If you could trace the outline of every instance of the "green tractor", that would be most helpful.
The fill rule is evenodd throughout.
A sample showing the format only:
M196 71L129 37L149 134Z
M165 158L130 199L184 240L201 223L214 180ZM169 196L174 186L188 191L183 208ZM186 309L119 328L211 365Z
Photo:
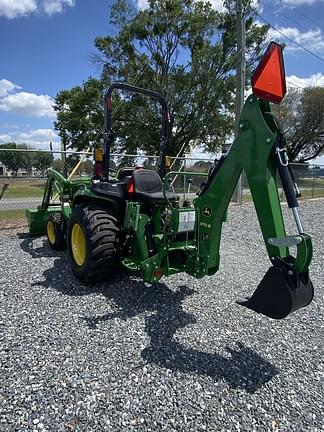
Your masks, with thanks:
M281 46L272 42L252 78L253 95L248 97L241 114L238 134L230 149L213 165L192 202L188 198L181 203L173 187L173 178L180 173L168 170L166 165L169 128L168 107L163 97L158 93L121 83L112 84L105 93L105 137L104 148L95 150L95 172L92 178L69 180L54 170L49 170L43 201L38 209L26 210L31 235L47 235L50 246L54 249L61 250L67 246L72 272L80 281L89 284L106 280L121 267L140 275L143 280L150 283L158 282L163 277L184 271L196 278L213 275L219 270L221 230L234 189L243 170L247 177L271 266L261 281L254 294L242 304L255 311L277 319L283 318L299 308L306 306L312 301L314 291L308 272L312 256L312 242L310 236L305 233L299 213L296 190L285 149L285 138L275 117L271 112L269 101L280 102L285 93L285 81ZM160 143L160 160L158 172L140 167L125 167L116 172L110 170L110 151L114 138L111 126L112 93L116 88L145 95L157 100L161 104L162 120ZM288 204L292 211L296 222L298 233L292 236L286 235L277 185L277 174L279 174ZM294 257L288 250L294 246L297 252ZM200 174L183 172L179 175L195 176ZM59 197L59 203L52 202L55 194Z

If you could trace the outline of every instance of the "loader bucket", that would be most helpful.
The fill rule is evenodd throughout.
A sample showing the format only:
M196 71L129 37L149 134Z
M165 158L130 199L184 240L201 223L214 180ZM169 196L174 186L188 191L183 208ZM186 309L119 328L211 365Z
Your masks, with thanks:
M55 207L50 207L45 210L41 209L26 209L26 216L29 228L29 234L33 236L42 235L46 234L46 222L48 217L50 213L59 213L61 210L61 208L57 206Z
M289 269L284 265L277 265L270 267L255 291L251 298L246 301L238 303L271 318L280 319L287 317L291 313L302 307L306 306L312 301L314 293L313 285L309 277L308 272L298 274L295 270Z

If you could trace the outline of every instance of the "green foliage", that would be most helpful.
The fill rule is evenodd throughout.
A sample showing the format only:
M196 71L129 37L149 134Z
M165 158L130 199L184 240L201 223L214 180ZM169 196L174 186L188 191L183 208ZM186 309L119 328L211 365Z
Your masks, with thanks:
M169 154L173 155L189 149L189 145L203 145L207 150L215 151L233 131L234 92L235 88L236 44L235 16L232 11L233 5L229 3L224 13L214 10L208 2L189 0L149 0L147 9L139 10L125 0L117 0L111 9L110 22L117 31L113 34L96 38L95 45L99 52L97 59L102 68L101 80L89 79L82 86L58 93L55 103L58 119L55 125L65 145L80 150L96 143L103 123L102 110L102 90L116 80L161 92L169 104L172 135L170 137ZM115 149L135 154L141 150L151 154L158 154L160 112L156 103L138 96L122 95L114 94L114 130L118 138ZM268 28L253 25L253 12L247 0L245 4L248 68L252 67L259 53Z
M33 166L37 169L44 173L44 171L48 168L52 166L52 157L50 152L36 152L38 153L33 153Z
M54 107L57 112L57 120L55 123L55 127L59 132L63 144L65 149L69 148L73 148L77 150L86 150L90 145L95 144L96 140L101 138L100 133L103 123L103 113L102 92L105 86L103 82L94 78L91 78L80 86L75 87L70 90L64 90L58 93L55 99L55 103Z
M273 107L273 110L279 118L286 136L288 144L288 154L290 161L302 162L306 162L316 157L324 152L324 87L315 87L313 88L307 88L303 90L295 89L290 89L281 105Z
M0 151L0 161L4 164L7 169L16 173L18 169L26 169L28 162L28 157L26 161L25 154L27 153L11 151L9 150L16 149L25 149L28 147L25 145L18 145L14 143L8 143L0 145L0 149L8 149L8 151Z
M49 167L51 166L52 160L50 152L43 152L39 151L31 152L23 151L24 150L33 150L29 148L24 144L9 143L0 145L0 149L7 149L8 151L0 150L0 162L2 162L8 170L16 174L19 169L26 171L29 176L32 172L32 168L35 168L43 172ZM11 151L17 149L22 150L20 151Z

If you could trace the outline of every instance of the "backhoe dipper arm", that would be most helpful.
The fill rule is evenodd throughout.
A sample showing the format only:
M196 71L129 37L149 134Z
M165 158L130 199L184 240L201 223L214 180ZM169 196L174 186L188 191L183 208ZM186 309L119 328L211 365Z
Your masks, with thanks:
M272 305L270 309L276 309L274 313L268 309L258 297L254 303L244 304L251 308L274 318L282 318L292 311L309 303L313 295L313 289L308 276L308 267L312 257L312 245L310 237L298 228L299 234L295 236L286 236L276 179L278 170L278 138L281 133L270 112L269 103L252 95L247 100L242 111L239 124L240 130L228 153L224 158L219 166L216 165L210 174L207 184L199 197L194 201L197 215L197 250L195 275L213 274L218 270L220 257L219 252L222 224L235 187L243 169L246 174L268 255L274 267L270 268L258 288L251 300L255 299L256 293L262 289L262 297L266 299L267 304L271 303L268 297L273 285L293 284L295 288L306 284L308 295L302 295L303 299L292 300L293 305L287 305L288 300L281 299L280 303L287 302L283 311ZM289 185L284 191L289 194L290 206L296 209L297 201L291 194L291 189ZM297 246L297 258L292 257L289 253L289 246ZM268 277L269 270L277 272L275 276ZM290 294L294 289L290 286L286 289ZM293 280L286 282L290 275ZM265 283L270 286L263 288Z

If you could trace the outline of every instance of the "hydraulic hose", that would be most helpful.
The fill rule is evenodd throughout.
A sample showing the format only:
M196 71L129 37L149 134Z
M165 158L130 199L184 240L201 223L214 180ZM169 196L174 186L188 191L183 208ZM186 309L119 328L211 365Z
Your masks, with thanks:
M277 145L275 150L276 154L277 166L281 181L286 197L289 208L293 208L298 207L298 202L297 200L295 187L288 164L288 159L287 154L285 148L281 148Z

